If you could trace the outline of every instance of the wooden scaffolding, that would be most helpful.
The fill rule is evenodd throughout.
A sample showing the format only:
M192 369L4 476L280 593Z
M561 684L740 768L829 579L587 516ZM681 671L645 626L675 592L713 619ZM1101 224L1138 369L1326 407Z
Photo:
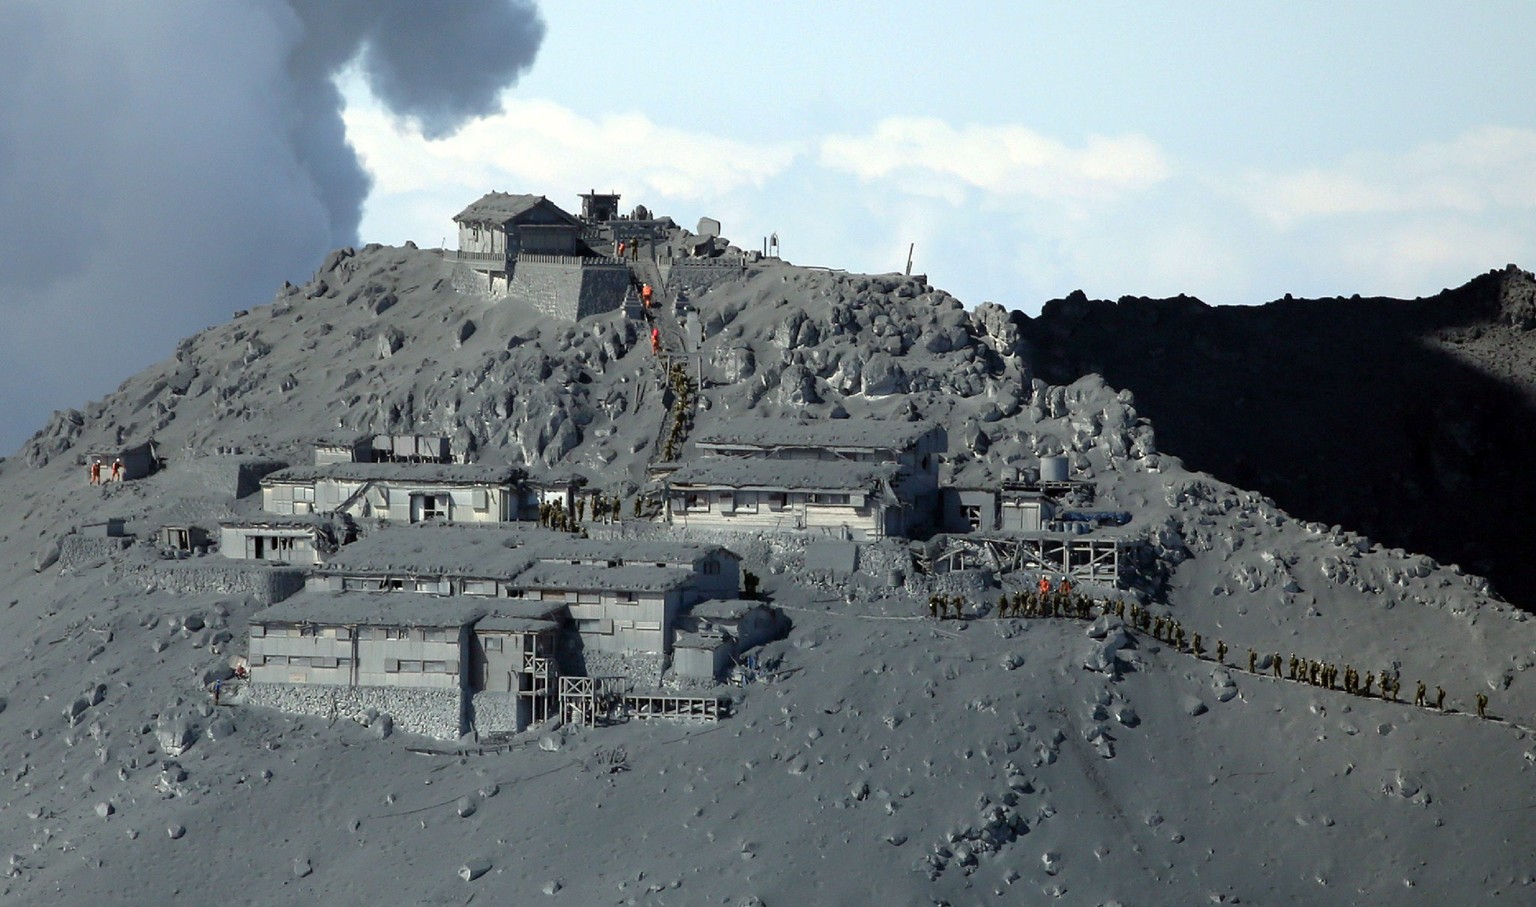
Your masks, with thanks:
M616 692L622 679L560 676L559 681L560 716L564 722L590 726L614 720L658 718L711 721L724 717L726 709L720 697L707 695L677 695L653 693Z
M1123 538L1097 535L1010 534L993 536L959 535L943 537L930 561L931 571L939 573L962 569L984 567L1001 573L1029 571L1068 576L1074 579L1114 585L1121 579L1121 555L1128 543Z
M542 646L525 643L519 670L521 677L518 696L528 701L530 722L534 724L542 723L550 717L555 702L554 687L557 679L563 682L566 678L560 677L553 658L542 652Z

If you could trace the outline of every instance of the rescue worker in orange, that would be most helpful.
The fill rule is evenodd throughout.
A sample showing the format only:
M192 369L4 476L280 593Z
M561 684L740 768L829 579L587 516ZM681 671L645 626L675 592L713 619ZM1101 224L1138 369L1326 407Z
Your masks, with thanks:
M651 340L652 350L654 355L659 355L660 349L659 328L653 327L651 331Z
M95 485L101 484L101 462L93 460L89 467L89 476L90 484Z
M123 481L123 462L119 459L115 459L111 468L111 481L118 482Z
M643 307L648 310L652 308L653 290L649 282L642 285L641 296Z

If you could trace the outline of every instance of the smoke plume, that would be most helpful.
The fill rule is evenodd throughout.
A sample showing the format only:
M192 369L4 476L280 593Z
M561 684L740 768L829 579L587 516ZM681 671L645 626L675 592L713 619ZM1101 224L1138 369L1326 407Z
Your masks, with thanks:
M11 451L55 409L79 405L169 352L177 338L228 319L233 311L266 301L284 280L305 278L330 248L353 244L370 181L346 140L335 74L354 62L387 108L433 137L449 134L468 121L499 110L499 94L532 64L545 28L530 0L428 4L405 0L163 0L150 4L5 0L6 25L0 32L0 316L0 455Z

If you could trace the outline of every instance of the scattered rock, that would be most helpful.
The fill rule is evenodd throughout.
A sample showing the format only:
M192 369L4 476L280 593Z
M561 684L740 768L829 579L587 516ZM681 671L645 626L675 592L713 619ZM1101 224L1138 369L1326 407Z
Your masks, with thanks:
M1225 703L1236 697L1238 688L1229 671L1222 669L1218 669L1212 672L1212 680L1213 694L1218 701Z
M52 540L34 555L32 564L34 572L40 573L46 570L57 562L60 556L60 543L56 540Z
M155 732L158 745L161 751L170 756L180 756L192 745L196 738L196 728L184 714L170 717L163 717L157 722Z

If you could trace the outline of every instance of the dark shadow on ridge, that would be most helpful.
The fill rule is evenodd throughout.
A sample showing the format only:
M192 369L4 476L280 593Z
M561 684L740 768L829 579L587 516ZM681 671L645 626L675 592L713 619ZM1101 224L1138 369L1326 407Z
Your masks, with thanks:
M1033 347L1038 377L1057 385L1097 371L1112 385L1134 391L1138 413L1153 420L1161 450L1233 484L1265 493L1294 516L1360 531L1388 547L1401 547L1488 576L1501 596L1528 610L1536 608L1536 564L1523 530L1536 507L1536 476L1529 464L1536 447L1536 401L1529 392L1461 361L1424 340L1440 333L1497 328L1517 336L1531 327L1529 312L1511 312L1511 290L1529 309L1531 275L1510 268L1480 276L1462 287L1420 300L1369 298L1276 301L1262 306L1212 307L1188 297L1091 301L1079 292L1047 303L1037 319L1014 312L1020 331ZM1521 343L1536 346L1536 333L1525 333Z

